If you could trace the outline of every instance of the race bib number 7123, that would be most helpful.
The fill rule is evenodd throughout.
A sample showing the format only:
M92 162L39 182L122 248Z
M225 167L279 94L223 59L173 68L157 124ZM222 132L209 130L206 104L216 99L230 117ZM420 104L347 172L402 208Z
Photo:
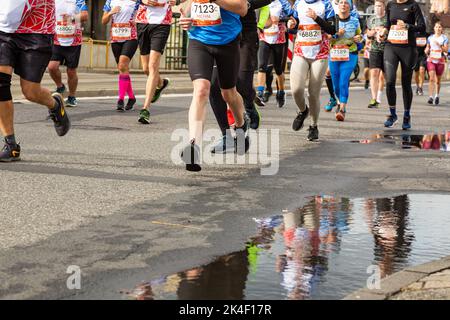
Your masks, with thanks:
M193 20L193 26L207 26L220 25L222 22L220 8L217 4L211 3L207 0L193 0L191 7L191 16Z

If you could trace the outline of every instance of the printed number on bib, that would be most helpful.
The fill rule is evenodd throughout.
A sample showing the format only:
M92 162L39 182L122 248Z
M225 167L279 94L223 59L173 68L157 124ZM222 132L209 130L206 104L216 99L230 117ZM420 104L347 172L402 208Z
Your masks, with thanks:
M193 20L192 26L207 26L220 25L222 22L220 8L217 4L211 3L207 0L193 0L191 7L191 16Z
M112 40L117 41L125 40L129 40L131 37L132 28L130 24L128 23L114 23L111 30L112 34Z
M391 26L388 37L388 41L394 44L408 44L408 30L404 29L399 28L401 27L395 26Z
M417 38L416 41L417 46L421 47L425 47L427 43L427 39L423 37L419 37L421 38Z
M57 21L56 29L56 33L58 38L72 38L75 36L76 32L76 25L72 23L58 22Z
M330 55L331 61L348 61L350 60L350 56L349 47L345 45L337 45L330 50Z
M320 26L311 24L312 25L301 25L299 26L296 40L296 43L302 46L311 46L320 45L322 41L322 35Z
M433 60L440 60L442 57L442 50L431 50L430 54L430 58Z

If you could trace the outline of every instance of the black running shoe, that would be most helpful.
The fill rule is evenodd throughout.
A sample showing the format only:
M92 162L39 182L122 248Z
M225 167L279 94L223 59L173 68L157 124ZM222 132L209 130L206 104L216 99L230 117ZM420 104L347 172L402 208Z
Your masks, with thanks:
M11 145L5 142L4 146L0 152L0 162L5 162L20 161L20 152L21 150L20 145L16 144L15 145Z
M63 95L65 93L66 89L65 85L64 84L60 87L57 87L55 92L60 94Z
M254 130L256 130L259 128L261 119L260 113L256 106L254 106L251 110L247 111L250 121L250 128Z
M122 100L118 100L116 108L116 111L120 112L124 112L125 108L124 110L124 101Z
M130 111L128 110L132 110L136 102L136 99L129 99L126 106L125 105L125 110Z
M272 91L266 90L265 90L262 97L262 101L265 103L267 103L272 95L273 93Z
M186 170L189 171L196 172L201 171L201 166L199 165L200 159L200 148L195 144L195 140L192 140L191 143L184 148L181 154L181 157L183 161L186 165Z
M440 99L439 101L439 97L436 97L434 100L434 104L437 105L439 105Z
M428 104L433 105L434 101L435 100L431 97L430 96L427 102Z
M276 98L277 102L277 106L280 108L284 107L286 103L285 93L284 91L282 92L277 92Z
M369 87L369 83L371 83L367 80L366 79L364 87L366 91Z
M423 96L423 89L424 88L420 87L418 89L418 95Z
M242 127L237 127L235 130L236 134L235 141L235 149L237 154L240 155L244 155L249 150L250 146L250 139L248 134L249 128L249 124L250 122L246 114L244 117L244 123Z
M56 102L57 102L57 106L53 109L49 110L49 117L54 123L55 130L59 136L65 136L70 129L71 125L70 120L67 113L66 113L64 104L64 100L61 94L57 93L53 93L52 95Z
M301 112L299 112L293 122L292 127L293 130L296 131L300 130L303 126L304 124L304 120L308 117L309 111L309 107L308 109L307 105L305 111Z
M260 107L264 107L265 105L264 101L263 101L262 97L261 97L257 95L256 94L254 101L255 104Z
M308 140L311 141L318 140L319 138L319 134L318 127L316 126L310 126L308 130Z
M151 102L154 103L159 100L160 97L164 89L169 85L170 81L170 80L165 78L164 80L163 78L163 84L161 88L156 88L155 93L153 97Z

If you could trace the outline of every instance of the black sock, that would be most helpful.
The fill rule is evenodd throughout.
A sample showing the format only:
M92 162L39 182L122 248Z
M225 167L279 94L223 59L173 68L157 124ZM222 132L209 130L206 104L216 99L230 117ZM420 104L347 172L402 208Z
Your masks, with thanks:
M335 99L334 89L333 87L332 78L330 77L326 77L326 83L330 96L330 97Z
M17 144L16 141L14 133L13 135L6 136L5 138L5 142L9 145L15 145Z

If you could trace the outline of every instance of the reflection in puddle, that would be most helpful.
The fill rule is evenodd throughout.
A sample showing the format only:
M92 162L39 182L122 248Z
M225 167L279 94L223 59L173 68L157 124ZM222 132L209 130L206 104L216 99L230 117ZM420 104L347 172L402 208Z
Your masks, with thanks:
M439 150L446 152L450 152L450 131L446 131L445 133L441 134L436 134L434 133L421 135L407 134L394 135L382 134L377 134L370 139L350 141L353 143L367 144L374 143L385 143L398 145L405 149Z
M365 286L369 276L368 267L377 264L383 278L408 266L424 263L449 254L450 244L450 195L413 194L381 199L353 199L318 196L309 199L308 203L302 208L264 219L256 219L258 234L249 240L245 249L218 258L210 264L144 283L124 294L135 299L320 299L334 299L341 298L353 291Z

